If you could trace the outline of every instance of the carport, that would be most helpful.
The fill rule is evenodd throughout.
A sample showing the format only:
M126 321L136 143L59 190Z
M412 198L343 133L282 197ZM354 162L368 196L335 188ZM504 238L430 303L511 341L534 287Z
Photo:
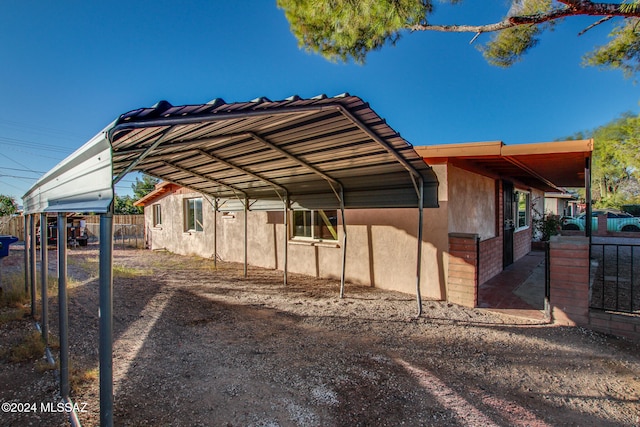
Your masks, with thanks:
M416 208L418 217L416 260L416 293L419 316L422 309L420 293L423 209L437 207L437 179L432 170L405 140L358 97L344 94L334 97L319 96L307 100L296 96L279 101L260 98L244 103L227 103L219 98L202 105L174 106L163 100L151 108L142 108L123 114L74 153L42 177L23 197L25 213L28 217L25 242L29 242L25 266L29 271L32 300L32 311L35 315L35 217L40 214L41 222L48 212L58 213L58 239L61 396L69 399L66 288L66 229L63 215L68 212L92 212L100 214L100 258L99 281L100 303L100 419L103 426L113 426L112 331L112 250L114 185L130 172L139 171L201 193L207 197L215 211L244 211L245 276L247 272L247 210L283 210L285 226L284 283L287 279L288 210L293 209L336 209L342 213L342 267L340 297L344 296L344 285L347 237L344 210L351 208ZM47 269L42 267L42 333L47 341ZM47 266L47 251L44 245L41 254L41 266Z

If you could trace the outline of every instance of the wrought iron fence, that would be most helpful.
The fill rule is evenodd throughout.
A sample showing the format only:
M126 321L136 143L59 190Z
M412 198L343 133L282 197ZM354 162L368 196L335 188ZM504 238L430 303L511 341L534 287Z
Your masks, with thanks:
M591 243L590 292L590 308L619 312L640 314L640 244Z

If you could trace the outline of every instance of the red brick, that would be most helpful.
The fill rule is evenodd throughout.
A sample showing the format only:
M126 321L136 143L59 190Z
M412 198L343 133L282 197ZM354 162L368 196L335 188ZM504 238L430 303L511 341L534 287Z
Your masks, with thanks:
M567 290L552 288L550 294L550 299L553 301L562 300L566 300L572 304L576 304L580 306L588 306L588 296L583 296L586 292L576 292L572 290Z
M609 319L602 319L594 318L592 315L590 318L590 326L592 326L602 328L610 329L610 323L611 323Z
M590 262L586 253L584 258L580 258L578 254L576 254L576 257L569 258L565 257L561 257L551 258L551 265L554 265L558 267L567 267L584 268L588 269L590 265Z
M476 269L475 265L467 263L463 263L458 262L454 263L450 263L449 266L449 274L466 273L475 273Z
M562 284L569 284L573 283L582 284L586 287L588 287L588 283L589 277L588 270L580 269L566 268L562 268L558 269L551 266L550 277L552 283L552 287L559 286Z
M449 299L452 300L460 301L464 300L465 301L475 301L476 299L476 294L472 292L455 292L454 290L450 290L448 294Z
M558 290L565 292L572 292L577 294L580 293L588 292L588 284L580 281L575 282L563 281L557 280L557 276L552 276L552 280L555 280L554 286L551 287L551 291Z
M463 251L476 252L477 248L475 242L464 241L456 242L451 242L450 240L449 245L449 250L452 251Z

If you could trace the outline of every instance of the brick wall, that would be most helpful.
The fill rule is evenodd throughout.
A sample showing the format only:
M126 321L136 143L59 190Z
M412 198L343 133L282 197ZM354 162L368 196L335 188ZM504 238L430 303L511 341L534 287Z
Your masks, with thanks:
M478 280L480 285L482 284L502 271L503 263L503 236L485 240L480 242L479 276Z
M471 234L449 233L449 272L447 282L447 301L467 307L474 307L477 305L478 255L478 234Z
M640 342L640 318L628 315L612 313L598 310L590 310L589 327L594 330L604 333L629 338Z
M496 217L496 223L495 227L496 233L496 237L503 237L504 217L504 209L503 202L504 198L502 180L496 180L496 193L495 197L496 201L496 205L495 210L497 214Z
M589 287L590 283L589 268L589 241L588 237L570 236L554 236L550 243L550 265L551 287L550 302L554 323L572 326L583 326L599 332L625 337L640 341L640 318L623 314L614 313L589 308Z
M503 197L502 180L495 180L495 197L496 203L495 210L496 214L495 221L495 227L496 237L480 241L478 276L478 283L482 284L502 271L503 267L503 226L504 218Z
M530 226L529 228L514 233L514 261L519 259L528 254L531 250L532 230Z
M567 237L553 236L550 243L550 297L551 313L554 323L571 326L587 326L589 322L589 239L584 237Z
M504 218L503 195L503 186L501 180L496 180L496 237L480 242L479 277L479 284L482 284L503 270L503 228ZM514 261L528 254L531 250L531 234L532 230L531 223L529 228L514 233Z

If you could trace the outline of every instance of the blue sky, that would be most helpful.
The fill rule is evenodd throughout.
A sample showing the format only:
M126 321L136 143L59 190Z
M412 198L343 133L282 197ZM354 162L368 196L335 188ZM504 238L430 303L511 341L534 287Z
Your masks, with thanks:
M618 71L602 71L581 66L581 56L595 45L605 43L611 25L602 25L577 38L578 32L597 19L593 18L568 19L542 38L540 45L510 70L489 66L475 47L469 45L472 34L428 33L405 34L397 45L369 55L366 65L334 63L299 49L282 11L277 9L274 1L261 0L207 1L56 1L4 0L0 6L0 193L20 198L38 178L124 112L150 106L163 99L175 105L204 103L214 98L243 102L263 95L275 101L295 94L307 98L323 93L331 96L346 92L363 98L397 131L414 146L493 140L513 144L549 141L603 125L627 111L639 112L640 88ZM439 5L439 11L430 21L434 23L487 23L499 20L507 8L507 0L468 1L459 7ZM126 180L116 188L121 195L130 192L131 180Z

